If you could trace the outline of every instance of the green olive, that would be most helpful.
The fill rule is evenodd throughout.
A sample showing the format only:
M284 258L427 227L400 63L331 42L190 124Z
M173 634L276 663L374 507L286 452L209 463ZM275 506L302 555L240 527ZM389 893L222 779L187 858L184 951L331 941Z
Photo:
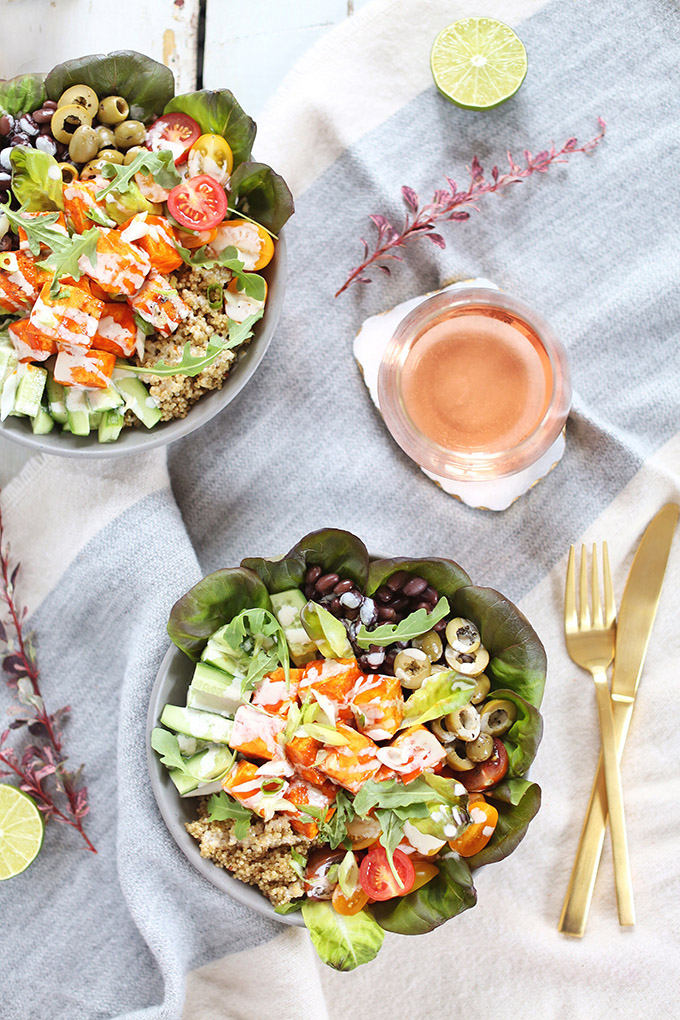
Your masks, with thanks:
M431 662L435 662L441 658L443 651L443 646L442 641L438 633L432 630L423 635L418 637L413 640L413 646L425 652Z
M98 119L102 124L109 125L116 125L122 123L127 118L129 111L129 106L127 102L123 97L117 96L108 96L99 103L97 114Z
M80 180L88 180L94 177L102 176L102 169L108 162L97 157L86 164L80 171Z
M456 735L447 728L445 724L446 720L442 719L440 720L434 720L430 722L430 727L440 742L445 745L451 744L457 739Z
M131 120L126 120L116 126L114 130L115 141L117 146L122 149L126 150L134 146L140 145L146 139L146 127L141 121Z
M451 668L464 675L473 677L483 673L489 661L489 655L484 646L480 646L475 652L469 653L456 651L451 645L447 645L445 652L445 658L448 664Z
M133 145L126 153L123 161L125 165L129 165L140 153L144 153L149 151L143 146L137 145Z
M453 733L462 741L467 742L475 740L479 736L480 730L480 718L479 714L474 706L468 704L461 707L446 715L445 720L447 729Z
M499 736L509 731L517 716L517 709L515 704L507 700L494 699L481 706L481 723L482 731L492 736Z
M480 647L481 641L481 637L478 629L472 621L464 618L454 618L447 624L446 631L446 639L455 651L460 652L473 653Z
M470 700L472 704L476 705L484 701L490 690L490 681L486 674L481 673L475 677L476 685Z
M493 737L489 734L485 733L481 733L474 741L468 742L466 746L467 756L472 762L477 763L488 760L492 755L494 751L494 744Z
M468 771L474 768L474 763L466 757L466 744L460 740L456 740L452 745L448 745L446 749L446 761L451 768L456 771Z
M122 153L116 149L110 148L100 149L97 155L97 161L113 163L121 165L124 161L124 157Z
M84 126L91 127L92 118L88 111L82 106L72 104L58 108L54 113L50 125L50 129L53 136L57 141L68 144L79 127Z
M92 88L86 85L74 85L65 90L60 97L57 106L59 108L70 105L77 105L82 107L90 114L90 123L97 113L99 100L97 95Z
M99 141L99 148L108 148L115 145L115 139L113 131L111 128L105 125L99 125L95 128Z
M413 647L398 651L394 663L394 675L400 681L401 685L411 690L419 689L431 672L430 660L424 651Z
M91 127L83 125L76 129L69 144L69 156L74 162L83 164L88 162L96 156L99 149L98 139L95 130Z
M62 180L64 184L69 184L78 179L79 174L77 168L71 163L62 162L58 164L62 175Z

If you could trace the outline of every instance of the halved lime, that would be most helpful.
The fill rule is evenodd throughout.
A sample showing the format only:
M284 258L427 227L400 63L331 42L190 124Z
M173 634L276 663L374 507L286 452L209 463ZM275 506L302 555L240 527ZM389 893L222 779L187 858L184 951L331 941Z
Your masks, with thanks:
M525 47L513 30L503 23L489 18L480 17L462 19L444 28L435 39L431 53L431 68L436 85L446 97L461 107L477 110L493 108L510 98L521 86L527 71L527 57Z
M44 831L44 821L33 799L12 785L0 783L0 880L8 879L23 872L33 861L41 849Z

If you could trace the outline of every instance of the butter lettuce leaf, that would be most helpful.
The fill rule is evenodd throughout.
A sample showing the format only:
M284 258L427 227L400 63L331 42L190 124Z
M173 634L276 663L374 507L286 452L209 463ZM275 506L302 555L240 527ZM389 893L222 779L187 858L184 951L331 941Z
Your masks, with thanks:
M432 720L441 718L448 713L467 704L470 700L476 685L474 680L452 671L437 673L427 679L420 688L412 693L404 704L404 715L398 729L421 725Z
M354 652L348 638L344 625L322 606L310 600L300 611L300 617L302 625L310 640L314 642L323 657L328 658L354 658Z
M92 87L100 98L111 95L120 95L126 99L130 108L129 119L141 120L146 123L160 115L174 93L174 76L168 67L139 52L130 50L120 50L105 54L92 54L69 60L55 66L48 74L45 83L48 98L58 101L62 93L72 85L84 84Z
M498 862L513 852L526 834L529 824L540 808L541 798L541 791L538 785L525 779L508 779L485 793L485 798L497 808L499 817L495 832L488 844L474 856L468 858L468 865L474 869L483 865Z
M352 916L343 916L337 913L327 901L305 900L302 905L302 915L318 954L322 961L338 971L350 971L375 958L381 947L384 939L384 931L367 910L363 910Z
M515 722L501 738L508 754L509 763L508 774L510 778L521 777L526 773L534 759L543 734L543 721L538 709L509 689L499 689L492 692L493 699L503 699L511 702L517 707L517 716Z
M60 210L64 209L62 174L56 159L47 153L27 146L20 145L12 148L10 152L10 161L12 169L12 190L23 210L32 212Z
M230 204L258 222L271 232L278 233L294 212L294 202L293 197L284 179L266 164L254 162L243 162L235 170L231 177L230 184L231 191Z
M406 935L414 935L427 933L458 914L474 906L476 902L476 894L470 870L465 860L452 852L448 852L435 861L440 870L438 875L419 889L404 896L372 905L371 910L378 924L385 930Z
M336 573L342 578L350 578L362 592L366 587L369 569L369 555L364 543L350 532L334 529L324 529L307 534L284 556L277 559L258 557L244 559L241 565L257 573L271 594L303 587L306 570L312 566L320 566L323 573Z
M249 159L256 133L256 124L243 110L230 90L202 90L176 96L166 102L164 112L182 112L190 116L199 124L202 133L215 133L223 136L228 143L233 153L235 167Z

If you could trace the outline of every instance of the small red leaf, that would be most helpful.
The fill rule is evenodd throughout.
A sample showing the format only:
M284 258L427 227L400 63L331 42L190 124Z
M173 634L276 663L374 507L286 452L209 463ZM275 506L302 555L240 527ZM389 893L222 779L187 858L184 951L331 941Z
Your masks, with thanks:
M407 186L402 186L402 195L405 202L412 210L415 214L417 211L419 204L419 198L416 192L411 188Z
M446 243L444 238L440 234L434 233L430 233L426 235L436 246L442 249L446 249Z

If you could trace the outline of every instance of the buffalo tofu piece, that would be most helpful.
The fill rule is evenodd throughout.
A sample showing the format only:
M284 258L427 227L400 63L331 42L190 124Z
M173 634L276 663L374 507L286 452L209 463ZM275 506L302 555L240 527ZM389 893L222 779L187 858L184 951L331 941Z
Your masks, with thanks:
M59 352L54 367L54 378L57 383L66 386L79 386L89 388L105 388L109 386L116 361L116 356L109 352L90 349L76 353L71 353L64 351Z
M99 350L110 352L120 358L127 358L135 352L137 345L138 328L132 310L125 302L106 302L97 329L93 342L94 346Z
M404 783L408 783L424 772L432 772L438 770L447 754L436 736L424 726L420 725L407 729L394 739L389 746L378 748L377 755L380 762L397 773Z
M95 225L95 221L87 213L96 210L102 215L106 215L105 205L97 201L96 194L104 188L107 182L91 180L77 180L64 185L63 192L65 214L69 225L74 232L79 234L83 233Z
M366 781L374 776L381 764L376 755L380 750L370 738L347 726L340 724L336 727L338 734L346 739L346 744L339 746L324 745L325 756L322 761L317 759L317 768L326 776L349 791L356 793Z
M119 230L101 229L97 243L95 265L83 254L77 262L81 271L96 282L101 289L108 294L129 297L141 289L152 267L146 252L124 241Z
M311 807L315 812L319 811L323 812L324 820L328 821L336 809L330 805L336 794L331 783L325 784L325 789L315 786L299 778L295 778L289 782L285 795L285 799L299 808ZM315 839L319 831L318 823L312 815L306 814L303 809L295 811L285 811L292 815L290 823L294 831L310 839Z
M38 258L29 252L18 251L5 254L12 267L0 271L0 312L10 312L29 311L37 298L44 282L51 277L49 273L37 265Z
M310 662L304 668L299 694L302 699L309 691L321 695L317 700L326 714L335 716L329 720L334 724L337 720L348 721L352 719L352 711L347 700L361 672L355 659L323 659Z
M138 293L129 298L129 304L160 336L169 337L189 314L189 308L166 278L156 271L152 270Z
M184 263L177 250L176 236L171 224L162 217L143 212L137 214L125 224L122 230L122 236L126 242L136 244L146 252L154 269L161 274L167 274L172 272Z
M284 751L296 774L313 785L322 786L327 782L326 778L315 765L318 752L323 748L321 742L309 736L295 737L285 745Z
M73 284L60 284L56 295L50 296L50 283L45 283L31 312L30 319L31 325L45 336L55 341L57 350L74 353L90 348L105 304L92 296L86 288Z
M65 219L63 213L59 213L56 221L50 225L50 229L68 237L68 232ZM26 232L20 227L18 232L19 240L19 247L21 251L30 252L28 238ZM40 218L54 215L54 212L30 211L24 211L22 215L29 218ZM45 253L49 251L48 247L41 243L41 253Z
M404 715L404 703L401 684L397 677L372 674L358 678L350 697L350 705L358 730L375 740L390 740L397 731Z
M285 727L286 721L283 716L272 715L248 704L240 706L237 710L229 743L230 747L246 756L270 760L281 755L281 749L277 739L279 734Z
M283 668L279 668L265 677L256 685L250 704L258 706L273 714L287 715L291 706L296 700L302 669L289 668L289 680L287 685Z
M8 327L8 333L16 352L19 361L43 361L56 352L56 345L53 339L47 337L38 330L31 326L29 318L12 322Z

